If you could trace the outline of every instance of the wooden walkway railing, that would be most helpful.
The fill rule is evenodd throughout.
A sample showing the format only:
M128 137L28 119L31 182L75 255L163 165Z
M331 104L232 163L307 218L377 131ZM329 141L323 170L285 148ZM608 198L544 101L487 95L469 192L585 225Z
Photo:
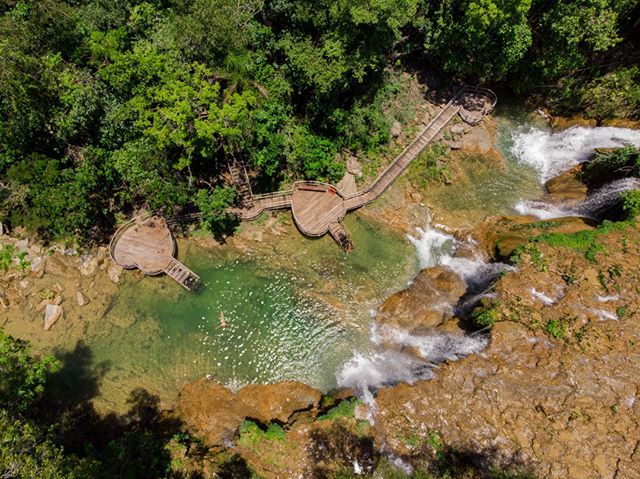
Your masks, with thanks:
M363 191L357 193L346 198L345 205L347 211L353 210L361 207L373 201L382 195L386 190L419 155L426 146L453 118L460 110L460 106L457 101L464 91L464 87L453 99L448 102L445 106L418 135L411 144L407 146L371 185Z

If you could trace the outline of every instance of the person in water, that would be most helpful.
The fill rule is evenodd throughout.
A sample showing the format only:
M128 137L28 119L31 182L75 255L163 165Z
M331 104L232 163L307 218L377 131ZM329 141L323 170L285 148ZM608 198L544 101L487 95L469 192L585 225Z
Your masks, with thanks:
M225 326L226 328L226 322L224 314L222 310L220 308L220 326L224 328Z

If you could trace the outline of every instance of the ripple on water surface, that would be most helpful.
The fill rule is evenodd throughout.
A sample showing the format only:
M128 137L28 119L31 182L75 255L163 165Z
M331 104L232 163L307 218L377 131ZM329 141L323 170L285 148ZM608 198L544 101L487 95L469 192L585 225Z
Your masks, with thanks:
M94 356L94 363L105 363L107 371L102 383L100 400L115 409L133 387L142 387L169 400L184 382L206 375L234 388L249 383L266 383L287 380L298 380L324 390L336 386L335 373L338 365L355 350L368 348L369 320L367 310L391 291L402 288L415 271L416 264L407 241L400 235L386 232L379 227L354 218L348 221L358 248L354 255L345 255L329 240L310 241L298 236L285 237L267 254L243 258L225 248L211 252L190 245L183 260L202 277L204 287L197 293L182 291L168 278L147 278L138 282L131 281L122 286L111 310L88 331L88 341ZM284 243L298 241L300 253L294 256ZM221 326L220 311L224 312L226 327Z

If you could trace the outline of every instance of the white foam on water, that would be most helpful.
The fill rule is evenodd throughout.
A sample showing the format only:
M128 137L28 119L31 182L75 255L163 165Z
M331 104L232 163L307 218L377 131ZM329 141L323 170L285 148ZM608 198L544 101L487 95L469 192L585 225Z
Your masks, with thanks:
M432 227L428 225L424 228L416 228L417 235L415 237L411 235L407 235L408 240L413 244L416 250L421 270L422 269L435 266L441 263L443 259L450 258L455 248L456 241L452 236Z
M375 401L373 395L374 391L381 387L401 382L412 383L419 379L428 379L434 376L426 363L408 354L393 350L385 350L366 354L357 352L340 366L336 374L338 387L347 388L352 388L358 397L362 399L369 408L369 419L372 423L375 410Z
M582 202L576 205L568 207L564 207L552 204L541 200L521 201L516 204L514 208L519 214L524 215L534 216L543 220L573 216L583 217L597 219L598 215L604 213L608 207L620 200L623 193L631 190L640 189L640 179L636 178L623 178L612 182L603 186L589 196Z
M546 305L551 305L555 303L555 300L542 292L537 291L535 288L530 288L530 292L533 298L537 299Z
M520 162L531 166L537 170L540 181L543 183L578 164L588 160L592 156L594 148L610 148L621 147L628 144L640 147L640 131L626 128L606 127L574 127L555 133L549 130L536 127L529 127L525 129L514 132L512 139L513 144L510 150Z
M601 320L617 320L619 319L617 315L613 313L603 309L591 308L584 308L588 311L595 315Z
M433 370L436 364L445 360L454 361L471 354L479 353L488 343L488 338L483 335L458 335L447 333L436 333L425 335L413 335L405 331L389 327L378 327L374 324L371 335L372 342L377 345L413 348L418 357L395 349L383 349L367 353L355 352L351 358L341 364L336 373L338 387L353 389L358 397L362 399L369 409L367 419L373 423L376 407L373 393L381 387L404 382L411 384L418 380L431 379L434 375Z
M421 269L439 265L446 266L457 274L470 286L477 286L487 282L494 278L501 272L512 267L502 263L489 263L482 256L478 254L472 258L456 257L454 254L460 243L451 235L427 225L425 228L416 228L417 236L407 235L408 240L414 245Z

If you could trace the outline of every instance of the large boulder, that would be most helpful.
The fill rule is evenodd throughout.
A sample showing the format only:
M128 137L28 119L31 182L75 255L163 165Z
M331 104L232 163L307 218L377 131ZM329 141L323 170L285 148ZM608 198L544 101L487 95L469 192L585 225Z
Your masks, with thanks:
M304 384L296 382L284 382L275 384L246 386L236 393L215 382L205 378L186 385L181 391L178 402L180 414L187 426L203 437L210 446L223 445L233 439L238 428L245 418L255 420L265 425L275 421L282 424L289 425L304 417L316 414L322 397L320 392Z
M442 266L423 269L408 288L389 297L380 308L375 320L380 324L412 331L419 328L433 328L439 326L451 316L453 306L466 291L466 285L458 275L450 269Z
M252 417L264 424L274 421L285 424L299 417L301 413L308 416L317 411L322 396L319 391L305 384L298 382L289 381L275 384L259 385L250 385L243 388L237 394L238 400L254 411Z
M231 391L218 383L205 379L188 384L182 389L179 399L180 416L185 421L186 425L203 437L209 445L223 445L233 438L241 422L247 415L244 404L236 400L235 394Z

